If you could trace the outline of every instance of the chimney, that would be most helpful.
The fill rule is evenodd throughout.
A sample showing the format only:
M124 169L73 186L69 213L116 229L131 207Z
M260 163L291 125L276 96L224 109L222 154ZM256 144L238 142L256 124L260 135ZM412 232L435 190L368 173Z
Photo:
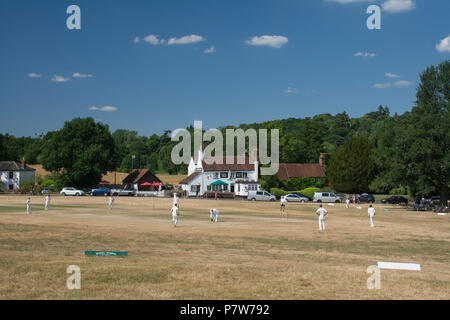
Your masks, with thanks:
M321 153L319 159L319 164L323 169L325 166L325 154L323 153Z

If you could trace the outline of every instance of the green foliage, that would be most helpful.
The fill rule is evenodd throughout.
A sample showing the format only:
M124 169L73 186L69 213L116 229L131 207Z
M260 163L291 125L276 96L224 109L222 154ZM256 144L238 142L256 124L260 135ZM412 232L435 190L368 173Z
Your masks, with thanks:
M54 172L65 172L60 174L59 181L68 179L69 185L76 187L90 187L94 186L101 180L101 176L110 170L115 168L116 157L114 140L110 134L108 126L100 123L96 123L92 118L77 118L65 123L62 129L54 132L50 132L46 135L45 140L46 147L41 155L41 161L45 169Z
M409 193L409 188L406 186L402 186L401 184L398 188L394 188L388 193L391 195L408 195Z
M278 188L271 188L270 191L270 193L278 198L285 195L289 193L289 192L283 190Z
M314 196L314 193L317 192L321 191L321 189L319 188L313 187L311 187L304 189L299 192L311 198L311 200Z
M22 181L20 184L20 189L22 193L29 193L33 191L35 186L34 179L31 178L25 181Z
M268 190L272 190L272 188L283 188L284 186L283 181L280 180L277 175L272 175L270 176L262 176L261 179L261 189L268 191Z
M335 189L342 192L353 193L365 192L369 191L369 186L376 173L376 166L372 157L373 146L367 137L359 136L361 137L356 136L351 138L331 156L330 163L327 169L327 175L331 183Z

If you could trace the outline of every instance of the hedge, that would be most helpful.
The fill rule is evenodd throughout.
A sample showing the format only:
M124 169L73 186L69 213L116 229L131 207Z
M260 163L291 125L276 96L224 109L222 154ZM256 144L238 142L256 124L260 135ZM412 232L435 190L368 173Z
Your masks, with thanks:
M326 190L314 187L310 187L299 191L285 191L281 189L277 188L271 188L269 192L277 197L280 197L286 195L290 193L294 193L298 192L303 194L311 198L312 199L314 195L314 192L323 191L329 191L331 190ZM326 188L324 189L328 189L330 188Z

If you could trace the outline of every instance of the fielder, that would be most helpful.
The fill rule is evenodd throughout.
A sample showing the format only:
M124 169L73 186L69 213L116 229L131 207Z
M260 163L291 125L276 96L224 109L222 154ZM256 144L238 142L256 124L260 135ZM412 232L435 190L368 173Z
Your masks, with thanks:
M30 214L32 213L31 208L31 203L30 198L27 198L26 204L27 206L27 213Z
M370 226L373 228L374 227L373 218L375 214L375 210L372 206L371 204L368 209L368 213L370 220Z
M173 206L177 206L179 209L179 199L176 192L175 194L174 192L173 205Z
M49 211L50 209L50 195L46 195L45 200L45 211Z
M285 210L286 204L286 200L284 196L281 196L280 201L280 212L284 212Z
M179 210L176 204L175 203L171 210L172 216L172 221L175 228L178 222L178 218Z
M210 218L211 222L212 222L216 223L218 220L219 212L216 208L212 208L211 210L210 208Z
M327 215L328 211L322 207L322 204L319 205L321 206L317 209L316 214L318 215L319 231L324 230L325 230L325 216Z
M113 196L110 196L109 199L109 210L112 210L113 208L113 204L114 200L115 200Z
M346 209L350 208L349 207L350 200L347 196L346 201Z

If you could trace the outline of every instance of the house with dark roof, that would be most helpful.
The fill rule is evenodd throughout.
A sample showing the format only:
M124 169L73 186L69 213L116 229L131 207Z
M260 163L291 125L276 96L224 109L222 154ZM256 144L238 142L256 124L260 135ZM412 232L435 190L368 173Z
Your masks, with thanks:
M255 190L260 190L260 185L258 181L258 161L251 163L248 155L233 157L224 157L220 158L216 157L209 158L205 158L201 148L196 159L192 158L188 167L188 177L179 183L188 196L201 196L206 192L229 192L233 193L237 196L247 196L249 191Z
M310 164L298 163L279 163L279 169L277 175L279 179L286 181L292 178L315 178L317 179L322 178L326 178L325 161L325 155L320 153L319 163Z
M20 187L23 182L34 181L35 177L35 169L27 166L23 160L21 163L13 161L0 161L0 191L17 191Z
M139 186L143 184L144 183L162 183L161 181L151 170L147 169L134 169L128 176L123 179L122 184L131 187L136 191L140 190L139 189Z

